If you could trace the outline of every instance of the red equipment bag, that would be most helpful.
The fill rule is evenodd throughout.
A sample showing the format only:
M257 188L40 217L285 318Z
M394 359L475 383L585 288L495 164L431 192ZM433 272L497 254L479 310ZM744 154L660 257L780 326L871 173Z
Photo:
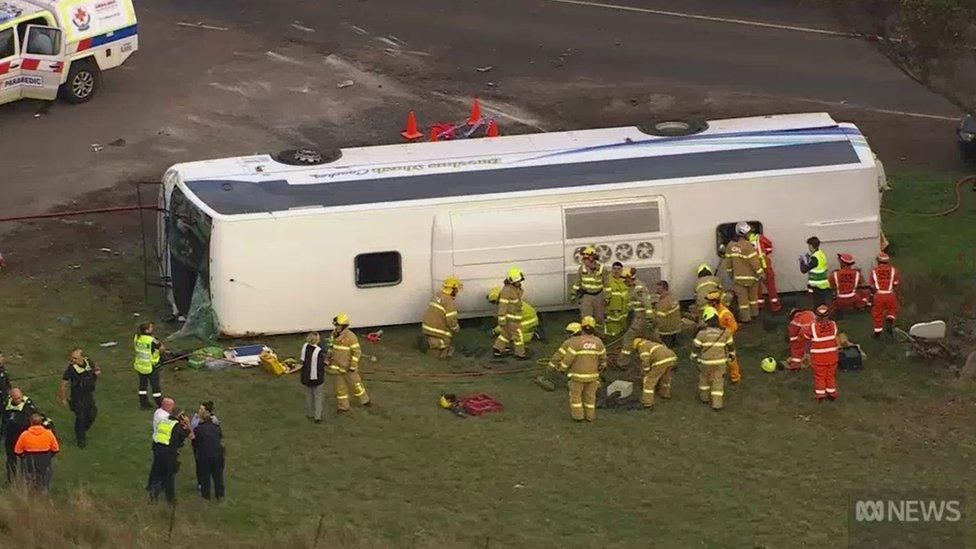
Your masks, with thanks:
M479 416L489 412L500 412L504 409L502 404L490 396L484 393L461 398L458 403L468 415Z

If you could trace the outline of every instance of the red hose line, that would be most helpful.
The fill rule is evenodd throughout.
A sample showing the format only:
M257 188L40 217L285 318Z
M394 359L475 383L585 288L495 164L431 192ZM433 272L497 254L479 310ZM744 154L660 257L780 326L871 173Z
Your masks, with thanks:
M129 211L148 210L158 210L157 206L143 205L134 205L130 206L125 206L61 212L48 213L25 216L19 216L0 218L0 222L20 221L40 219L68 217L101 213L109 213Z

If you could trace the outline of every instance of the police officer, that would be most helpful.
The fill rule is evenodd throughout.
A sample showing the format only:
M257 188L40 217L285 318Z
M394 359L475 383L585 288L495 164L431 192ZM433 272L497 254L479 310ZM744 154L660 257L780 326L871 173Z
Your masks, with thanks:
M135 354L133 366L139 377L139 384L138 395L141 409L153 409L148 400L148 386L152 386L152 396L158 408L162 400L162 392L159 375L160 359L160 353L165 348L163 343L159 341L153 336L154 325L151 321L139 325L137 333L134 338L134 346Z
M153 438L153 459L150 472L150 497L153 502L157 501L160 493L165 493L166 500L171 504L175 503L175 477L178 467L178 452L186 439L193 440L194 435L190 428L190 419L177 407L168 418L161 421Z
M3 416L0 425L0 432L3 436L7 459L6 463L7 481L10 482L17 471L17 456L15 452L15 445L20 436L30 425L30 417L37 410L29 398L25 396L19 388L14 387L10 391L9 396L3 407Z
M79 448L84 448L87 444L87 432L94 422L97 412L95 403L94 394L97 379L101 372L100 368L84 355L80 348L75 348L69 356L69 364L65 371L59 388L58 399L62 406L67 405L75 415L74 431L76 442ZM70 384L70 402L66 395L66 389Z

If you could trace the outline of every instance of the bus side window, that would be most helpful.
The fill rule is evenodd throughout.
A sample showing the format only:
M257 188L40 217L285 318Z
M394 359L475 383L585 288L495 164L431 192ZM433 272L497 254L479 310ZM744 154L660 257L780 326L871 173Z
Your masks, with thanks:
M398 285L402 279L402 260L399 252L391 251L385 252L361 254L355 257L354 262L356 287L363 288Z
M724 257L724 247L736 238L735 231L735 226L737 222L729 222L718 225L716 229L716 254L720 257ZM763 223L753 220L748 222L753 229L761 235L763 231Z

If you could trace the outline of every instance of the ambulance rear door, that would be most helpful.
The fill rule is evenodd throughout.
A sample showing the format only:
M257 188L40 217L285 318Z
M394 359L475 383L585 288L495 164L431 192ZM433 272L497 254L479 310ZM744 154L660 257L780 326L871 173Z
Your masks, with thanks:
M22 97L45 100L54 100L57 96L58 91L64 66L64 34L61 29L49 26L29 25L25 37L21 67Z
M21 73L20 66L21 59L19 54L20 46L13 22L0 23L0 105L21 98L21 89L19 78Z

